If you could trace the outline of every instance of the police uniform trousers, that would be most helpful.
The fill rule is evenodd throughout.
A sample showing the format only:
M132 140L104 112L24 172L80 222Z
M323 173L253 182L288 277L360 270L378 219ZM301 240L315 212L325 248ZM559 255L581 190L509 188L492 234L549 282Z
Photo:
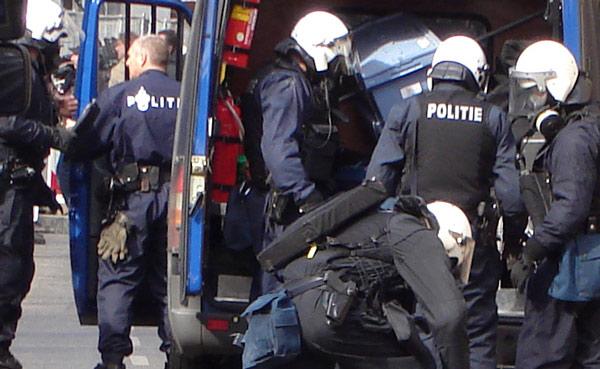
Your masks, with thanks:
M169 183L164 183L158 191L142 192L133 192L127 196L125 213L128 218L128 232L127 239L128 255L125 259L114 264L109 260L99 260L97 303L98 307L99 341L98 347L104 363L120 363L124 357L132 354L133 346L129 336L132 323L132 303L141 286L148 288L154 302L148 309L155 309L159 317L158 334L162 341L161 351L168 352L171 344L171 332L168 320L166 255L167 243L167 204Z
M264 234L260 249L255 249L256 254L268 247L276 238L283 233L287 225L279 224L270 219L270 213L268 208L271 203L271 198L274 192L270 191L266 196L264 207L264 219L265 224L264 229ZM259 289L254 297L255 297L275 291L282 285L282 283L275 273L268 273L260 271L257 276L259 280L255 285L257 285ZM288 224L290 224L299 217L299 214L293 218L288 220Z
M29 188L13 186L0 193L0 349L9 347L15 336L18 321L22 313L21 303L25 296L29 292L34 272L33 250L34 246L33 235L33 202Z
M498 319L496 298L501 272L501 262L499 253L493 242L484 240L480 237L474 237L478 240L475 246L470 274L468 283L464 286L463 291L467 306L467 331L469 339L470 353L470 369L497 369L496 350L497 327ZM475 228L474 235L478 235Z
M516 369L549 369L600 368L600 299L587 302L569 302L555 299L548 295L548 290L558 270L558 259L547 259L536 270L529 279L526 292L527 296L525 307L525 319L520 332L517 346Z

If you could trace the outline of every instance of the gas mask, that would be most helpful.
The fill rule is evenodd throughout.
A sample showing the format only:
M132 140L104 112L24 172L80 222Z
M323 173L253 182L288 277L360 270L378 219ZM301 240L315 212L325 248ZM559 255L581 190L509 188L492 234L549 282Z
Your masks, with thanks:
M553 139L560 130L565 126L565 122L558 109L559 105L548 92L546 81L556 77L555 71L539 72L525 72L510 70L509 108L508 114L512 125L523 125L523 119L527 120L528 131L537 130L549 141ZM518 129L523 130L524 126Z

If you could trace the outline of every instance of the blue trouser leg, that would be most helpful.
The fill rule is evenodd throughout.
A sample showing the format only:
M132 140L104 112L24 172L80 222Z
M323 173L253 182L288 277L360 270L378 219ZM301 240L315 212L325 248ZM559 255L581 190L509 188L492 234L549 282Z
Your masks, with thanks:
M132 322L132 306L135 295L143 279L143 258L139 256L134 258L129 258L116 264L111 261L100 260L98 272L98 287L97 300L98 310L99 342L98 347L104 363L120 363L124 357L132 353L133 347L129 336Z
M496 296L499 282L501 266L499 254L494 244L478 242L475 248L469 280L468 284L464 288L463 292L467 305L467 330L469 338L470 354L470 369L496 369L496 342L498 317L497 313Z
M546 261L538 267L535 274L531 276L527 288L527 298L525 308L525 319L521 329L517 346L516 369L549 369L600 368L600 301L582 302L577 303L557 300L547 294L548 289L557 271L557 261Z
M0 195L0 348L8 348L15 336L18 320L21 316L22 311L21 304L30 288L34 272L33 247L33 228L32 203L29 192L25 189L10 188Z
M130 196L127 201L128 209L126 213L130 227L127 239L129 253L126 259L115 264L110 261L99 260L97 305L100 335L98 348L101 353L104 362L117 363L132 353L132 344L129 337L132 320L132 305L139 288L146 279L155 306L149 308L156 308L160 314L158 333L162 341L161 350L168 353L171 343L171 332L168 320L166 262L166 211L167 185L164 185L161 191L156 193L136 193Z
M260 283L258 284L260 287L259 295L265 294L274 291L281 286L281 282L271 273L266 273L261 269L258 276ZM265 233L263 239L262 248L258 252L265 248L283 232L286 226L276 224L272 221L266 220Z
M157 224L152 231L151 236L154 246L149 254L149 271L147 276L153 299L157 305L160 316L158 328L158 334L161 339L161 343L160 350L166 353L170 351L172 339L171 330L168 315L167 278L167 256L166 252L167 236L167 227L165 222L161 224Z

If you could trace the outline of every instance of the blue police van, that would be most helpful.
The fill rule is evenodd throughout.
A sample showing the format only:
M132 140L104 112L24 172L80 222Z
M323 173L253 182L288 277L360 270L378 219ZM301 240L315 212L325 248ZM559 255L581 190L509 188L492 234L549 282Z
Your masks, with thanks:
M347 79L338 103L345 123L337 125L341 146L336 155L336 180L342 189L360 182L367 162L388 111L395 102L426 90L426 71L439 40L455 34L468 34L480 41L494 70L491 86L501 88L511 61L511 40L527 41L550 37L561 40L573 51L582 69L594 79L600 78L599 34L597 30L600 13L594 0L467 0L463 1L431 0L408 1L320 0L287 1L273 0L197 0L188 5L178 0L104 1L88 0L85 7L84 29L86 36L79 59L77 95L82 107L110 83L105 71L119 66L104 49L112 42L106 34L114 10L125 15L119 32L128 46L134 34L153 33L167 25L176 32L182 48L177 52L175 76L182 81L181 105L178 113L171 179L169 211L168 276L170 318L177 352L170 364L173 368L194 368L239 362L239 349L232 344L232 336L245 330L245 323L239 316L249 302L253 276L258 268L252 248L236 249L224 242L223 227L230 192L239 190L240 178L245 170L239 134L243 113L237 106L254 74L272 59L274 44L288 36L295 22L309 10L324 9L339 15L351 29L355 57L351 63L356 73ZM101 161L70 166L66 176L73 191L69 191L70 242L74 292L80 321L84 324L95 324L96 255L95 250L104 203L94 193L104 174ZM500 289L498 301L502 327L499 334L498 357L501 365L511 365L514 359L514 347L522 313L514 289ZM136 318L138 324L153 324L141 297ZM598 98L600 92L595 84L593 97ZM123 66L123 78L127 80L127 69Z

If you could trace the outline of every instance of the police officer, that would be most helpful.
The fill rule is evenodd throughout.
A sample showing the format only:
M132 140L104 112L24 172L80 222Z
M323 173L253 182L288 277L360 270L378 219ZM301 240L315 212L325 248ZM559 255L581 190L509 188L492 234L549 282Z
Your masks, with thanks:
M539 182L551 196L539 193L538 199L551 198L550 204L525 203L534 221L534 235L529 238L523 251L525 263L538 265L527 284L524 324L521 329L517 347L516 367L520 369L547 368L600 368L600 237L598 233L600 209L599 165L600 153L600 111L597 106L586 105L590 99L591 83L579 72L576 60L566 47L557 42L545 40L530 45L519 57L511 77L509 112L513 116L529 119L530 125L543 134L547 141L541 163L535 163L534 170L548 180ZM548 208L547 213L538 217L534 210ZM540 187L536 186L523 191L535 191Z
M50 206L55 212L59 207L52 192L46 185L41 175L44 164L44 159L49 153L50 147L65 149L72 135L60 127L56 126L57 122L53 102L46 85L46 79L54 66L54 60L58 57L59 45L59 38L65 35L62 24L63 12L59 6L50 0L29 0L26 19L26 35L16 42L26 47L32 59L32 82L31 102L27 111L21 115L0 118L0 369L21 369L21 365L9 351L22 312L21 303L29 291L34 272L33 247L33 205Z
M490 189L493 185L504 216L504 236L516 239L522 231L522 217L518 216L522 210L518 188L518 175L515 165L515 144L503 112L495 106L488 103L477 94L485 88L487 67L485 54L476 41L464 36L453 36L442 42L434 54L429 77L434 88L429 92L397 104L390 113L367 170L367 178L376 178L382 181L391 193L406 192L419 195L427 202L444 201L458 206L467 216L474 228L474 238L478 240L474 253L469 281L463 288L468 310L467 330L469 335L471 356L471 369L496 368L495 347L496 343L497 309L495 298L500 272L500 260L495 244L495 228L484 233L480 227L485 221L482 216L481 205L490 200ZM397 186L403 170L402 186Z
M269 196L265 235L262 243L267 246L284 228L298 217L301 211L305 212L323 200L330 190L325 183L331 179L331 161L310 152L306 138L317 115L312 84L328 70L328 65L337 55L332 46L334 41L347 35L348 31L343 21L328 12L318 11L307 14L297 22L289 38L279 43L275 50L279 58L270 66L261 72L252 89L253 102L249 114L255 117L247 130L246 144L251 173L254 180L268 181L271 191ZM263 291L271 290L275 281L263 281ZM326 134L322 142L316 144L317 148L326 146L331 135ZM329 129L334 130L330 120Z
M368 181L362 185L336 197L290 226L259 258L265 267L275 267L284 282L285 291L262 296L249 306L243 315L264 313L274 297L269 314L277 321L290 321L285 316L289 307L285 300L292 299L298 315L302 341L302 352L325 356L316 360L323 366L333 361L345 368L353 368L359 359L365 367L385 367L386 360L401 357L405 360L412 358L424 368L436 368L436 361L420 339L419 331L431 331L437 343L444 368L461 369L469 367L469 351L466 327L466 308L464 299L453 274L455 265L469 265L467 250L472 250L471 226L464 213L452 204L437 202L426 206L422 199L408 196L387 200L376 210L387 194L382 185ZM294 351L294 337L299 337L292 324L276 329L274 348L268 347L269 328L250 318L249 329L244 338L243 368L252 368L274 356L287 356ZM426 322L412 315L415 297L421 305ZM304 367L314 367L312 355L302 355L294 364L303 363ZM316 240L307 256L304 250L306 237ZM456 264L445 254L444 247L455 260ZM370 209L364 210L369 202Z
M166 259L167 225L166 221L168 190L176 115L179 104L179 83L166 75L169 53L165 41L157 35L149 35L138 38L128 51L127 65L133 79L105 90L96 101L101 113L89 128L80 127L75 145L80 149L72 155L76 159L108 152L112 177L111 207L98 244L99 264L97 302L98 306L99 338L98 348L103 361L96 369L113 369L124 368L123 358L132 353L132 343L129 337L132 320L132 303L143 281L147 281L151 295L160 314L159 335L162 341L161 350L168 353L171 343L166 294Z

